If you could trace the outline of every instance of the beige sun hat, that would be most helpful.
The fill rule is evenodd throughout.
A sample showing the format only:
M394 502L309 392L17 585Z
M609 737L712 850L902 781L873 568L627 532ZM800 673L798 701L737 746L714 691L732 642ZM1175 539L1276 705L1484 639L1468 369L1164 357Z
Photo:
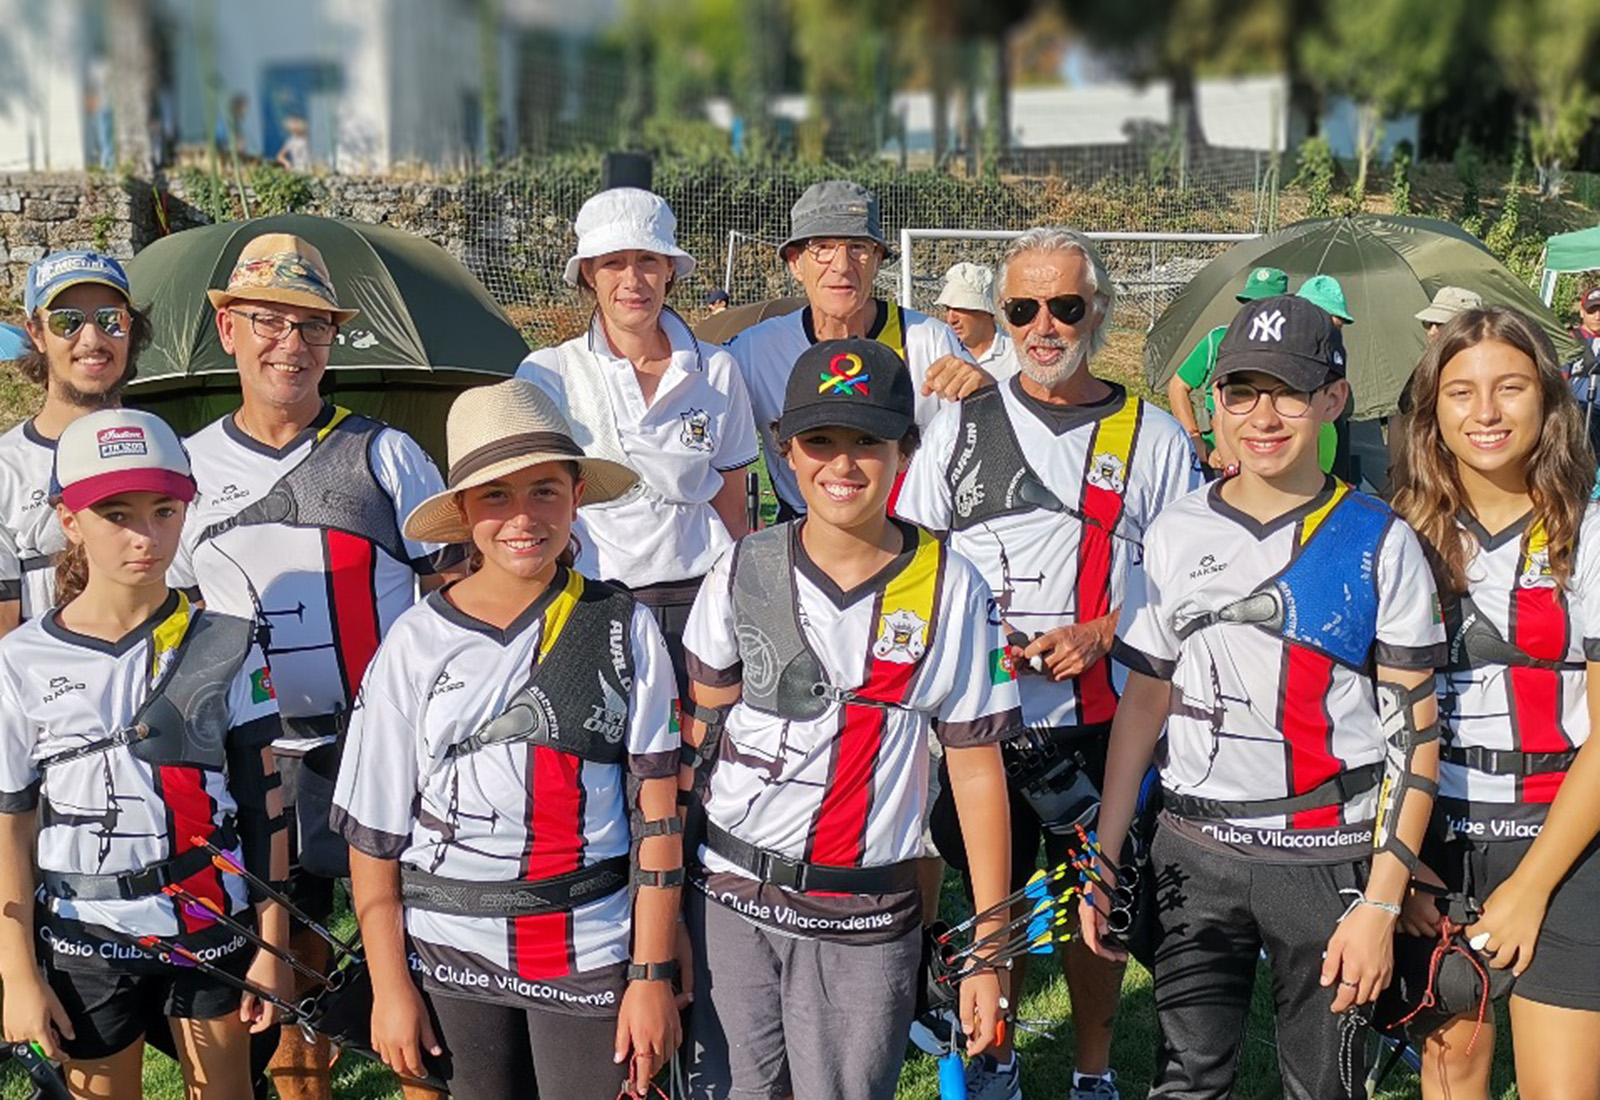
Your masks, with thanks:
M586 483L585 504L609 502L631 489L639 476L624 464L586 456L572 438L572 429L551 398L530 381L514 378L494 385L466 390L454 400L447 418L447 447L449 467L446 490L425 500L407 516L403 532L408 539L437 543L460 543L472 540L454 496L462 490L482 485L521 469L549 461L576 461Z
M1417 320L1423 324L1444 324L1460 313L1484 307L1483 299L1478 293L1461 287L1447 285L1438 288L1428 306L1414 315Z
M278 303L312 309L330 311L334 324L342 324L358 314L355 309L341 309L337 303L332 281L320 251L303 238L287 233L267 233L250 240L241 252L224 290L211 289L207 292L212 305L220 311L236 300Z

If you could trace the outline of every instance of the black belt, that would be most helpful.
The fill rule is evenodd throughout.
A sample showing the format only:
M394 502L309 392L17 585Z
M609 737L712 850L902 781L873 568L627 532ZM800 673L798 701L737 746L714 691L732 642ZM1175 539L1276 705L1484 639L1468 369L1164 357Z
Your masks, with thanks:
M742 840L708 820L706 824L705 843L710 850L764 882L800 892L821 892L851 894L875 894L899 892L915 889L918 884L916 860L907 860L892 864L869 867L838 867L791 860Z
M342 735L347 724L343 713L336 713L307 717L280 716L284 737L309 740Z
M211 865L213 856L207 848L194 848L171 858L132 872L91 874L41 870L41 881L48 896L67 900L88 901L132 900L159 894L168 886L182 882ZM227 821L210 839L216 847L226 850L237 844L237 836L232 821Z
M505 881L489 882L451 878L425 872L408 865L401 864L401 895L404 906L426 911L468 916L505 918L567 911L615 893L626 885L630 858L618 855L579 870L536 881Z
M1163 787L1162 806L1178 817L1203 820L1212 819L1247 818L1294 814L1310 810L1345 804L1373 790L1378 784L1383 768L1382 763L1373 763L1338 774L1309 791L1296 795L1264 800L1238 801L1212 799L1177 793Z
M1515 750L1497 750L1474 746L1447 746L1442 749L1441 760L1489 774L1525 777L1533 775L1566 772L1577 756L1577 750L1553 752L1523 752Z

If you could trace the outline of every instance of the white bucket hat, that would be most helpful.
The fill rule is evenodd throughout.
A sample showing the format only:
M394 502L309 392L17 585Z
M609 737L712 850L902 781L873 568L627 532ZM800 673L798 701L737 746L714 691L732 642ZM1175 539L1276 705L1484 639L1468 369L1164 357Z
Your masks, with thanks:
M570 425L549 396L528 380L511 379L497 384L466 390L453 402L447 420L448 477L446 490L423 501L407 517L403 530L406 537L422 542L447 543L471 542L472 536L454 499L457 493L545 461L576 461L586 484L585 503L604 503L633 488L638 474L620 463L586 456L573 439Z
M992 269L986 266L967 262L959 262L946 271L944 286L934 304L945 307L990 312L994 312L993 291L994 275Z
M681 279L694 270L697 261L675 243L676 217L664 199L652 192L636 188L613 188L594 195L583 204L573 225L579 240L576 251L566 264L563 278L568 285L577 287L580 261L626 250L643 250L672 258L677 278Z

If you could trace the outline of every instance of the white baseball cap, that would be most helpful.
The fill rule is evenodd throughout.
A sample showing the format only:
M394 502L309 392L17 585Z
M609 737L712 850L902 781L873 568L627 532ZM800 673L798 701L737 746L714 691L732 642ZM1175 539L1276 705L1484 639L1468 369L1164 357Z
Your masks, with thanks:
M994 309L993 294L994 275L992 269L986 266L962 261L950 267L945 276L945 283L934 304L948 308L966 309L992 313Z
M576 252L565 264L564 282L577 287L580 261L629 250L640 250L667 256L673 261L676 276L681 279L693 271L696 265L694 258L677 246L675 239L676 217L665 200L652 192L636 188L612 188L594 195L581 207L573 226L579 238Z
M161 418L138 409L105 409L81 417L68 426L57 441L51 496L72 511L82 511L101 501L125 492L157 492L187 503L194 498L196 490L187 453L174 430Z

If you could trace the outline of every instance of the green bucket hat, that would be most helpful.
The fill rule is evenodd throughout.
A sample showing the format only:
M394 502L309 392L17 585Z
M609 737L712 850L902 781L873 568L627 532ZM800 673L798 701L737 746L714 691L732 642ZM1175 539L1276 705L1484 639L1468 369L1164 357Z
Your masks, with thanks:
M1288 274L1279 268L1262 266L1251 271L1243 288L1237 293L1236 298L1238 302L1248 302L1264 298L1288 295Z
M1350 316L1342 286L1335 277L1328 275L1317 275L1307 279L1295 294L1300 297L1312 302L1347 324L1354 324L1354 319Z

